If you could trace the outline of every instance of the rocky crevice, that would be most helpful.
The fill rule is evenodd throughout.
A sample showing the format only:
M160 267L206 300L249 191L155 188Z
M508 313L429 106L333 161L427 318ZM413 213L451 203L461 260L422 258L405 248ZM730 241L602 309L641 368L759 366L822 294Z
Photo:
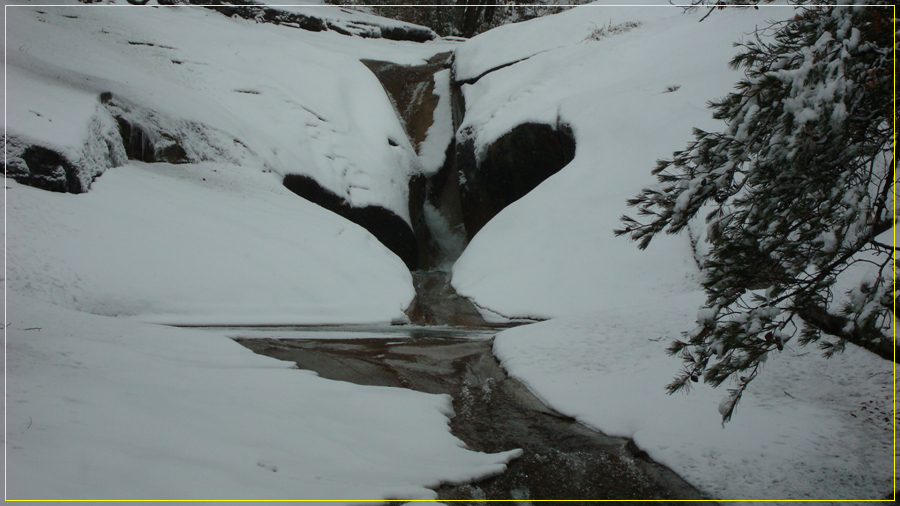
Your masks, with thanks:
M361 60L380 81L385 92L390 99L410 141L419 155L433 123L439 100L435 92L435 73L450 68L453 53L440 53L432 57L424 65L412 66L400 65L389 62L370 60ZM409 213L419 255L419 262L413 270L431 270L441 268L452 254L443 242L446 232L461 228L462 221L457 194L453 190L445 191L452 167L446 162L434 175L417 174L411 177L409 183ZM437 217L444 222L445 234L440 234L432 220ZM445 153L445 161L452 150L452 143Z
M466 110L463 86L478 80L458 81L450 78L450 99L449 130L454 133L445 152L443 166L434 173L414 175L409 182L409 209L418 260L413 269L417 295L407 313L413 323L425 325L487 325L474 305L454 292L449 282L449 268L469 242L486 223L507 206L521 198L570 162L575 156L575 140L573 130L563 122L553 125L530 123L519 124L485 148L476 151L476 133L470 129L462 131ZM434 56L423 65L407 66L381 61L363 60L364 64L376 75L390 99L411 143L419 152L436 117L435 73L454 68L454 54L443 53ZM481 76L519 62L513 62L484 72ZM414 249L412 243L405 248Z

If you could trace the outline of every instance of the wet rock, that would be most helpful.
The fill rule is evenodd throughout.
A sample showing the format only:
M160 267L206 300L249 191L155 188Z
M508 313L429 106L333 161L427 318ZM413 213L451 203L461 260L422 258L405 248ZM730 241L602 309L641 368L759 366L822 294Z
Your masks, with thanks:
M434 94L434 73L449 67L452 53L441 53L431 57L425 65L412 66L374 60L361 60L377 77L394 105L412 144L417 148L425 139L428 128L432 125L434 112L439 100Z
M450 276L449 272L433 271L418 271L413 273L413 280L417 295L407 311L411 323L417 325L438 325L468 327L485 327L489 325L483 318L478 310L470 300L457 294L450 283Z
M413 176L409 183L409 208L411 221L419 249L419 269L428 270L441 267L453 261L461 248L447 247L447 237L463 227L456 184L455 169L452 164L454 149L451 143L446 150L444 165L435 174ZM377 77L391 100L411 143L419 153L428 131L432 126L439 99L435 92L435 74L452 66L452 52L436 54L423 65L411 66L372 60L361 60ZM426 213L426 205L431 214Z
M320 186L315 180L307 176L295 174L289 174L284 177L283 184L290 191L361 226L369 231L384 245L402 259L410 270L416 269L419 259L418 248L415 235L409 225L401 218L392 212L378 206L354 207L348 204L344 199Z
M205 161L221 161L238 164L257 158L244 143L230 135L205 125L184 119L168 117L125 98L107 92L100 95L104 109L115 118L119 141L123 146L128 159L150 163L163 162L175 164Z
M576 145L573 132L568 126L561 124L556 127L545 124L527 123L517 126L486 148L480 160L475 151L474 139L464 134L457 139L456 162L459 173L463 217L467 234L470 240L485 224L504 208L522 197L565 166L574 158Z
M159 162L178 163L184 163L188 162L186 150L170 135L163 132L148 133L138 124L134 124L122 117L116 117L125 150L129 159L137 160L149 163Z

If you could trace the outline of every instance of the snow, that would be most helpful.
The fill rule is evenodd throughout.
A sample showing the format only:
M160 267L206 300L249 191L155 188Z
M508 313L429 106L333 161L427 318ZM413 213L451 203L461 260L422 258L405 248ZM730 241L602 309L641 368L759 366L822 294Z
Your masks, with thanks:
M7 78L7 89L15 94L16 99L7 103L6 113L8 118L16 119L14 129L16 133L32 141L48 143L58 148L76 150L80 149L86 140L89 122L96 114L100 104L97 95L75 88L60 85L43 76L35 74L24 69L17 72L10 72Z
M663 463L712 498L734 500L879 500L889 493L893 474L892 451L893 390L892 363L855 347L831 359L824 359L818 350L800 348L790 343L782 353L772 355L737 407L733 420L721 426L721 404L728 401L726 387L715 389L698 382L689 394L667 395L664 388L680 370L681 362L664 354L668 341L693 323L687 315L697 307L697 297L685 296L671 299L665 307L604 310L506 330L495 337L494 352L511 375L525 382L530 390L555 409L609 435L629 437L654 460Z
M409 23L373 15L359 10L352 10L344 8L336 8L322 4L304 4L303 6L293 5L279 5L268 8L278 11L304 15L323 20L331 27L337 27L355 35L367 37L381 37L384 29L412 29L425 32L431 32L432 36L436 38L436 34L429 29Z
M517 452L489 455L468 451L448 431L448 397L329 381L250 352L230 340L232 332L170 328L156 324L381 324L400 319L414 295L411 275L400 260L363 229L292 194L281 186L282 174L306 174L356 206L381 205L407 220L407 180L441 165L450 138L449 71L435 75L436 121L417 155L380 84L359 59L420 65L433 55L458 48L454 77L467 80L464 132L480 151L516 125L529 121L570 125L578 140L575 160L497 216L476 235L453 267L453 286L476 303L488 319L552 318L499 333L493 349L505 368L551 407L612 435L632 437L638 446L714 499L880 499L887 493L892 473L891 364L853 347L831 360L791 344L771 356L724 428L716 409L728 391L698 384L690 395L667 396L664 389L681 365L664 353L667 341L706 317L697 266L704 252L702 226L691 224L697 256L687 235L658 237L645 252L612 234L628 198L650 183L654 161L684 147L692 127L716 129L705 103L728 92L739 75L726 69L734 41L788 10L723 10L698 23L705 9L686 14L674 7L605 7L596 3L549 17L499 28L460 44L442 41L420 44L313 32L234 19L201 8L8 7L7 128L15 136L85 160L111 106L98 100L107 91L136 118L178 135L197 164L129 163L106 170L86 195L53 194L6 180L7 291L7 491L9 499L434 499L433 486L496 474ZM458 233L426 209L450 249L461 249ZM333 9L331 19L350 27L359 14ZM330 334L332 338L365 337L359 328ZM298 336L286 326L278 335Z
M7 128L17 138L86 159L103 133L93 128L121 105L137 124L151 125L178 138L195 164L128 162L102 173L85 195L51 193L6 180L6 401L7 499L331 499L434 499L438 484L464 482L503 471L516 451L490 455L470 451L449 432L449 397L330 381L252 353L224 334L141 323L217 324L386 323L402 317L414 294L411 275L399 258L363 229L292 194L281 185L281 173L305 173L357 205L379 204L406 218L406 181L417 169L415 155L377 79L358 60L368 58L416 64L447 48L447 44L416 44L319 33L231 19L201 8L8 7ZM103 105L98 98L107 91L114 99ZM390 147L388 138L404 141Z
M402 317L414 294L406 265L364 229L296 196L281 186L279 176L230 165L209 162L183 165L132 163L112 170L97 179L91 191L83 195L54 194L7 181L8 290L69 308L101 315L130 317L145 321L186 324L341 323L387 322Z
M570 124L577 138L576 156L570 164L494 217L472 240L453 268L452 286L483 309L510 318L543 318L549 321L504 331L496 338L494 350L504 367L550 406L608 434L632 437L637 445L713 499L879 500L891 492L893 429L891 364L855 347L827 362L818 350L789 343L784 352L771 356L737 408L734 419L722 428L718 408L727 398L727 384L716 390L701 383L688 395L666 396L665 387L680 371L681 361L664 353L669 341L713 313L698 310L705 300L697 267L706 252L704 223L691 223L689 234L657 236L646 251L612 234L623 214L635 215L624 201L655 182L650 174L656 161L684 148L694 127L710 130L723 128L711 119L706 101L726 95L740 76L726 67L735 50L731 44L775 17L792 15L788 9L720 10L698 24L706 9L684 14L680 8L603 8L595 3L557 15L489 31L462 44L457 51L456 78L471 80L464 87L466 116L458 136L472 137L479 152L520 123ZM600 27L632 26L631 30L606 30L603 37L592 37Z
M239 142L233 149L240 152L245 145L262 165L281 174L293 173L308 175L355 206L379 205L408 221L407 180L419 171L415 152L377 79L359 60L363 58L419 64L432 55L453 46L445 43L417 44L346 36L331 32L317 33L226 17L204 8L145 8L138 17L129 8L80 8L52 8L12 7L7 9L9 48L7 66L14 78L8 90L12 97L27 92L24 80L14 76L26 72L96 97L106 91L171 120L187 119L227 134ZM66 115L74 121L84 116L84 100L66 101L64 96L39 106L30 100L30 108L47 117ZM35 121L27 109L13 108L7 118L14 135ZM388 138L401 143L392 147Z
M426 176L431 176L437 173L444 164L446 156L446 151L453 139L450 88L450 69L445 69L434 74L434 89L433 94L439 98L433 114L433 121L426 133L426 138L420 145L418 149L422 173Z
M505 470L504 464L517 452L491 455L469 451L449 432L450 398L401 389L363 386L321 379L311 372L295 370L291 364L258 355L221 336L197 330L177 329L85 314L13 294L8 300L6 403L7 499L281 500L310 499L435 499L431 488L442 482L460 482Z

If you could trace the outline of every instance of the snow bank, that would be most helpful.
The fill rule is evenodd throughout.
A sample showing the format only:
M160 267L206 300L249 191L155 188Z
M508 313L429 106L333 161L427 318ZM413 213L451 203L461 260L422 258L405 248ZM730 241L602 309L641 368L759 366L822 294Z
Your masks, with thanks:
M294 173L313 177L324 187L358 207L380 205L408 221L407 180L419 170L416 156L378 80L358 59L365 58L417 64L449 45L406 43L349 37L332 32L318 33L227 17L199 7L143 8L140 12L124 6L7 8L9 48L7 71L12 77L8 91L11 103L24 103L11 109L7 119L12 134L24 133L35 120L32 108L47 118L55 114L82 119L85 100L65 101L63 96L38 107L31 98L42 90L29 91L18 76L27 72L86 96L109 92L171 121L189 120L231 135L235 151L251 150L260 164L281 174ZM65 128L56 143L66 145L64 136L78 136L84 130Z
M734 419L723 427L716 407L728 392L700 383L688 394L666 395L664 387L679 371L681 362L664 354L668 341L693 323L684 315L696 309L697 297L672 298L665 307L620 309L558 319L504 331L495 340L494 351L504 368L555 409L607 434L631 438L655 460L667 466L714 499L743 500L879 500L889 494L893 473L893 364L856 347L829 360L816 350L787 346L783 353L773 355L738 405Z
M683 147L693 127L714 128L705 102L729 91L739 75L726 67L733 53L732 42L782 10L767 9L717 12L715 18L698 24L703 12L684 14L679 7L605 7L595 5L577 7L563 13L487 32L461 45L457 53L457 73L477 74L487 68L521 59L525 47L535 56L487 74L473 84L463 85L467 110L460 132L472 132L477 153L517 125L528 122L571 125L577 141L574 161L522 198L504 209L475 236L453 269L453 287L482 306L509 317L551 317L636 304L662 304L674 293L697 290L695 262L688 236L659 236L644 253L625 239L612 236L622 214L634 213L624 202L653 181L650 172L656 161ZM598 27L635 26L627 29L608 30L604 36L595 36Z
M411 277L404 264L364 229L296 196L282 187L278 176L231 165L210 163L181 165L132 163L102 175L89 193L80 195L54 194L7 181L8 290L81 311L110 316L130 316L144 321L203 324L386 322L401 317L414 295Z
M146 500L229 499L267 500L326 499L434 499L435 493L427 488L443 482L459 482L502 471L514 452L491 455L469 451L449 431L447 416L453 414L449 397L391 388L361 386L318 378L314 373L292 369L292 364L260 356L227 339L201 331L147 325L75 312L15 295L8 299L6 467L7 499L142 499Z

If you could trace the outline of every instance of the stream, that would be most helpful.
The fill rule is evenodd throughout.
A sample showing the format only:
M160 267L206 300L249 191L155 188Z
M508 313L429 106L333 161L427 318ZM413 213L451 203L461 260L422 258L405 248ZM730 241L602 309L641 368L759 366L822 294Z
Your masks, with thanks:
M490 500L512 500L524 505L536 500L564 500L583 505L593 500L660 501L688 501L705 499L696 489L624 438L609 437L547 407L520 382L506 374L492 353L493 337L502 328L529 322L492 314L487 322L480 307L454 291L448 271L477 230L507 204L521 197L571 160L576 147L571 131L551 125L526 124L504 136L503 155L479 172L472 144L448 146L442 167L434 175L413 177L409 184L410 231L401 226L407 239L396 244L392 239L397 233L384 231L382 220L368 219L328 201L313 180L296 179L287 188L368 228L409 265L416 295L406 312L408 325L230 328L229 336L256 353L296 363L299 368L314 371L324 378L366 385L395 387L452 396L454 413L450 423L451 432L471 450L492 453L522 448L524 454L510 462L506 472L465 484L444 484L436 489L438 500L480 503ZM456 133L466 112L460 83L450 83L449 89L438 91L437 73L453 68L453 53L440 53L418 67L362 59L383 86L413 147L422 145L436 116L453 123L446 128ZM449 115L438 115L439 94L450 95ZM469 181L465 195L459 182L465 173Z
M228 331L237 342L260 354L296 363L299 368L314 371L324 378L361 384L397 387L452 396L455 415L451 420L451 432L473 451L498 452L521 447L523 455L510 463L505 473L467 484L445 484L437 489L438 500L453 500L477 503L487 500L515 500L522 504L535 500L573 500L578 504L604 499L635 500L702 500L701 494L670 470L652 461L629 440L606 436L550 409L529 392L524 385L506 374L492 353L493 336L498 330L484 327L401 326L256 327L232 328Z

